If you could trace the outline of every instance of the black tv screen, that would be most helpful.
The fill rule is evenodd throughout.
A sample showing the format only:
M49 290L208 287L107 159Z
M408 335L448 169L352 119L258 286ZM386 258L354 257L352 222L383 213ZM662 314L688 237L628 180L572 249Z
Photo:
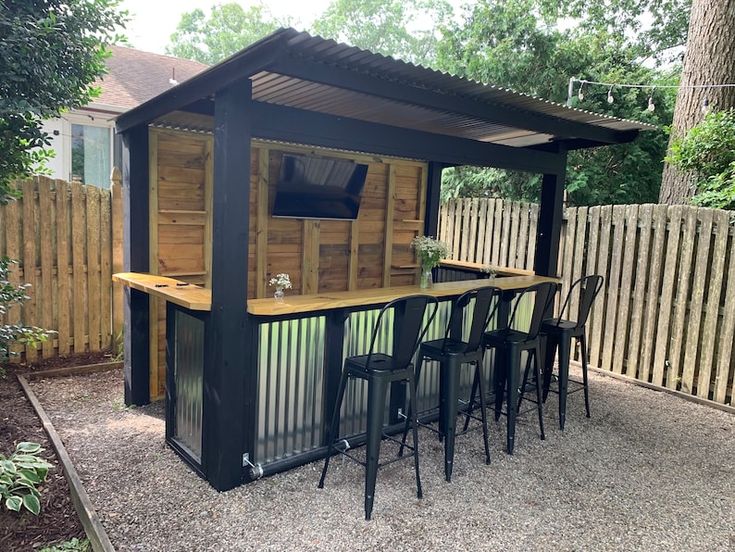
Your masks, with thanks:
M283 157L279 179L276 188L273 216L280 217L353 220L357 218L360 204L360 198L369 166L344 159L315 156L286 154Z

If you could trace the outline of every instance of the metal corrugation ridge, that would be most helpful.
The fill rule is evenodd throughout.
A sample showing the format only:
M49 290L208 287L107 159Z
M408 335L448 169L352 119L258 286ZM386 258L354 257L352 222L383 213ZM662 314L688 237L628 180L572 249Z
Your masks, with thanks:
M292 54L321 63L337 65L344 69L369 74L374 77L431 90L438 93L455 95L489 103L500 104L513 108L532 110L563 119L621 130L633 130L656 129L654 125L629 119L624 119L564 105L510 89L469 79L379 54L291 29L295 33L286 43Z

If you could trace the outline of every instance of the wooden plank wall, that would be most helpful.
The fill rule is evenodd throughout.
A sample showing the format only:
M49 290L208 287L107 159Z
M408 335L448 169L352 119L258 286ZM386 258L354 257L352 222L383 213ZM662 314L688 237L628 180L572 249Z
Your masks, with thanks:
M648 204L566 208L559 259L564 294L574 281L583 275L596 273L605 276L605 285L594 306L588 326L590 364L612 372L723 404L735 405L735 237L732 212L687 206L652 205ZM537 212L536 205L493 199L462 199L447 203L441 207L439 237L450 245L455 259L489 263L520 268L532 268ZM573 297L572 313L579 302Z
M426 165L415 161L381 158L351 153L255 141L251 152L249 270L249 297L266 297L274 291L266 282L279 272L289 273L293 285L292 294L312 293L416 283L417 267L409 242L423 229L426 183ZM210 281L211 205L211 159L212 137L208 134L151 128L150 186L151 230L151 271L208 286ZM357 221L308 220L270 217L283 154L288 152L347 158L369 165L363 196ZM151 396L163 396L165 377L165 316L163 303L152 305L152 318L159 323L151 328Z
M3 322L38 326L55 332L47 341L39 345L14 345L11 361L31 361L60 355L107 350L113 346L112 311L112 204L110 191L91 186L39 177L17 183L23 194L22 198L0 207L0 255L18 260L11 273L10 282L30 284L27 293L30 298L24 305L11 307Z

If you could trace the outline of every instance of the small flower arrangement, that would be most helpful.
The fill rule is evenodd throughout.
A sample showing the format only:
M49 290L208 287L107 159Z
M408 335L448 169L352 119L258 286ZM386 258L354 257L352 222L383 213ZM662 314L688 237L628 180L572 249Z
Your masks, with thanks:
M293 288L291 283L289 274L285 273L278 273L275 277L271 278L269 282L270 286L277 288L274 294L274 299L278 302L283 302L284 298L284 290Z
M432 283L431 270L440 264L440 261L450 256L450 252L448 247L445 243L428 236L417 236L412 240L411 245L415 252L418 261L421 266L420 287L425 288L431 287Z
M269 282L270 286L276 287L278 289L291 289L292 285L289 274L285 273L278 273L275 277L271 278Z

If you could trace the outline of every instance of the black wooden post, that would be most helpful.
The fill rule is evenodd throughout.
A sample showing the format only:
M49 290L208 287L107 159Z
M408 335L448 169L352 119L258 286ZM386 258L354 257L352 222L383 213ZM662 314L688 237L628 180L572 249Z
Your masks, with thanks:
M445 166L443 163L431 162L428 165L426 200L426 204L424 218L424 235L437 237L440 205L440 197L442 172Z
M250 79L243 79L215 93L212 268L212 308L205 333L205 347L202 466L208 481L218 490L226 490L241 484L244 452L253 455L257 397L257 366L253 361L252 348L256 346L247 313L249 201L250 183L250 144L251 140L250 111L252 89Z
M129 272L149 272L149 200L148 196L149 170L149 141L147 124L129 129L123 135L123 207L124 271ZM126 287L124 306L124 399L126 405L143 405L150 402L149 383L149 363L150 359L149 340L149 298L145 293Z
M563 205L566 159L566 150L559 153L563 160L559 172L555 174L544 174L542 180L541 198L537 228L536 248L534 260L534 270L538 275L547 276L556 276L560 240L563 217Z

